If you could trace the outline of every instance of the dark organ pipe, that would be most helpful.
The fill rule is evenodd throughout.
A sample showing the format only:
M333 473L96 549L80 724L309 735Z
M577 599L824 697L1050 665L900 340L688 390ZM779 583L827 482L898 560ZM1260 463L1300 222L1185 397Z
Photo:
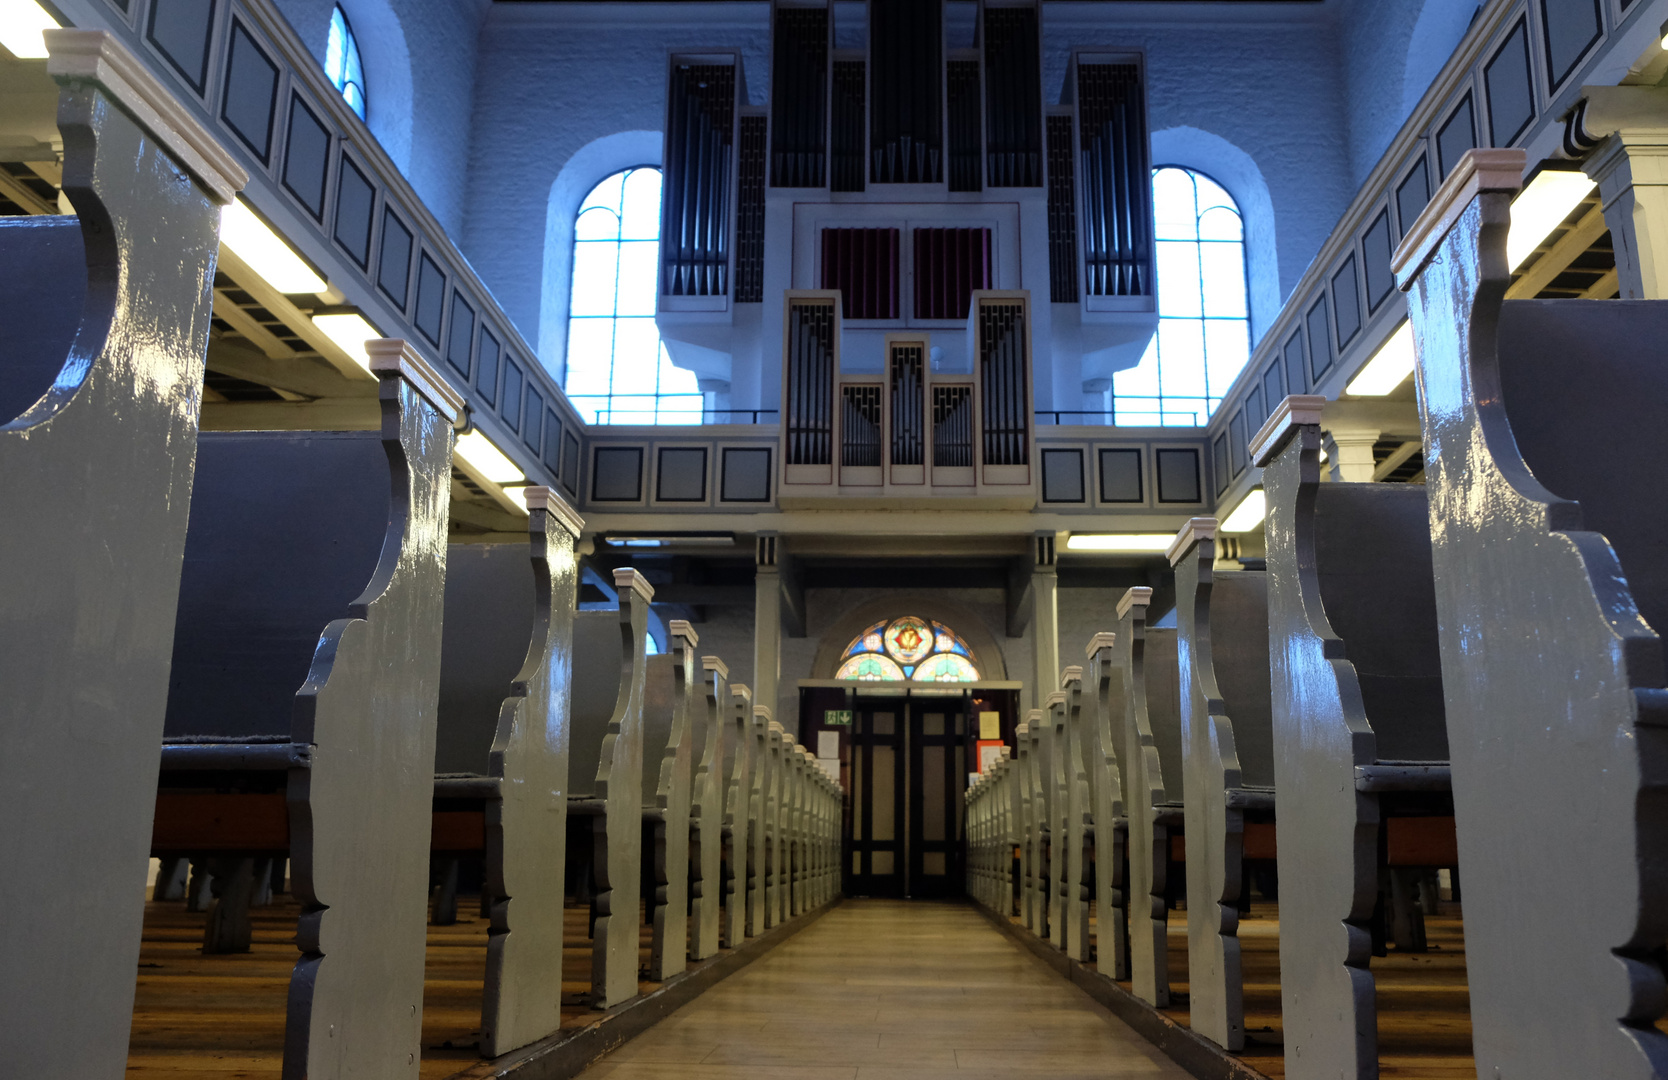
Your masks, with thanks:
M1033 7L984 7L981 37L984 46L985 88L985 109L987 128L987 183L993 187L1042 185L1042 98L1037 10Z
M869 6L870 79L872 98L870 105L870 181L877 183L938 183L942 181L943 125L942 90L943 62L942 0L872 0Z
M830 186L833 191L855 192L865 190L865 61L840 60L833 63L830 150Z
M772 77L771 183L779 187L821 187L824 182L827 107L829 22L827 8L797 8L778 6L775 10Z
M949 191L974 192L982 190L981 109L978 60L952 60L947 63L947 102L949 121Z
M756 303L763 301L763 273L764 253L766 118L761 115L746 115L739 120L737 232L736 243L735 298L738 303Z
M1139 65L1129 64L1078 64L1078 104L1083 193L1085 287L1091 295L1152 295L1151 183L1148 156L1144 96Z
M729 197L735 102L735 71L732 65L673 64L668 89L667 159L664 174L662 238L663 292L669 295L724 295L728 290Z
M894 344L890 351L890 392L891 434L890 461L892 465L919 465L923 463L924 361L923 346L916 344Z
M1076 303L1078 298L1076 199L1072 118L1066 115L1047 117L1048 183L1047 206L1051 303Z
M1028 429L1029 396L1026 381L1024 307L1016 303L995 301L982 304L978 313L977 327L982 399L983 463L987 465L1028 465Z

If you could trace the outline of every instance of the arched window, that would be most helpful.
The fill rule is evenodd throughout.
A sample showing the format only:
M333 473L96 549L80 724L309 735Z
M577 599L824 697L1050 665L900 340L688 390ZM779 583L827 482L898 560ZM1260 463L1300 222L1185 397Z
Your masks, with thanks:
M971 682L981 678L973 654L960 635L942 623L908 615L878 622L857 636L842 654L842 662L834 677L862 681Z
M659 169L643 166L618 172L599 183L582 202L576 219L565 390L588 423L611 424L701 423L702 396L693 373L673 366L655 324L662 180Z
M1138 365L1113 375L1113 421L1120 426L1203 426L1221 402L1221 398L1250 358L1250 340L1243 223L1237 203L1221 186L1199 171L1167 165L1154 170L1159 329Z
M339 6L332 11L328 35L325 68L328 77L361 119L365 119L367 103L363 68L358 44L343 11Z

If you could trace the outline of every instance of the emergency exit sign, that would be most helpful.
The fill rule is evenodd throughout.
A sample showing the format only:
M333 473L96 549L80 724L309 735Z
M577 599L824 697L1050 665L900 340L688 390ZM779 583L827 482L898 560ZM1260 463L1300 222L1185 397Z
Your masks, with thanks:
M853 710L825 710L824 721L825 726L852 726Z

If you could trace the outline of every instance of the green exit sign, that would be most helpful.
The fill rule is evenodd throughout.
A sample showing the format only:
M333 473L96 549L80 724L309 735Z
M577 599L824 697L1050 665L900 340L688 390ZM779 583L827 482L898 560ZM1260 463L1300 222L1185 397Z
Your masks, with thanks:
M853 714L852 710L825 710L824 721L825 726L851 726Z

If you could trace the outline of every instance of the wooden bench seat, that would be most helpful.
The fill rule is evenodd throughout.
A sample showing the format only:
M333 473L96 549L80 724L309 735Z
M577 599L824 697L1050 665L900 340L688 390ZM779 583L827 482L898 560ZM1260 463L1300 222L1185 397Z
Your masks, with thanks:
M125 1056L141 921L148 834L166 697L169 652L191 492L194 457L220 213L247 181L244 170L116 38L102 31L48 30L45 73L58 81L57 124L63 139L63 192L79 215L0 217L0 598L0 687L0 809L11 824L0 838L0 907L19 915L40 910L43 882L53 895L50 918L13 918L0 933L0 978L7 1017L6 1072L39 1077L113 1075Z
M1668 935L1668 820L1656 802L1668 780L1668 695L1662 634L1668 629L1668 567L1661 550L1668 512L1660 491L1668 450L1660 415L1668 393L1668 301L1502 300L1509 277L1505 240L1527 161L1522 150L1472 150L1455 167L1394 256L1398 283L1407 293L1416 351L1458 848L1465 861L1466 932L1477 1075L1540 1078L1572 1076L1660 1077L1668 1070L1668 1040L1659 1029L1668 987L1660 960ZM1605 192L1606 216L1645 212L1641 179L1639 209Z

